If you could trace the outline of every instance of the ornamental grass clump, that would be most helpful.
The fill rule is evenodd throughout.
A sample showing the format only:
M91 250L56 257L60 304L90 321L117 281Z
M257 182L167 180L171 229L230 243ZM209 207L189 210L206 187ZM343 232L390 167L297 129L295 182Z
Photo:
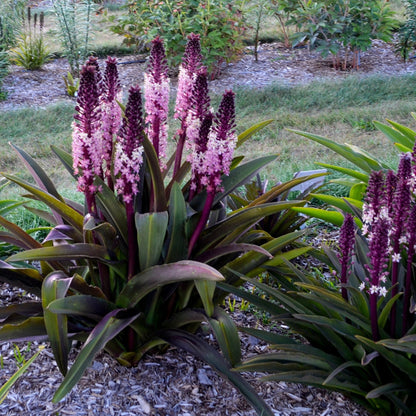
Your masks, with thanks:
M291 207L305 204L306 200L276 200L276 191L256 197L247 205L234 210L227 203L227 198L264 166L277 158L273 155L243 163L244 156L233 156L235 149L271 120L265 121L236 136L234 94L230 90L225 92L217 111L210 109L205 68L202 64L197 36L191 34L183 66L189 69L190 62L195 62L196 72L187 74L188 85L178 92L176 108L180 110L181 129L173 135L177 142L176 150L169 158L165 155L168 136L167 114L169 82L163 43L160 38L154 39L144 85L144 95L139 86L131 86L126 104L119 104L121 91L115 59L108 58L103 76L96 58L90 58L82 69L73 130L72 155L54 146L53 150L77 182L78 190L86 196L84 205L63 198L47 175L25 151L13 146L38 183L34 185L9 174L2 174L9 180L24 188L28 197L45 203L49 210L35 209L36 214L48 220L51 225L49 235L39 242L1 215L0 224L5 230L0 238L23 249L0 263L0 280L23 288L41 300L1 308L3 319L0 330L0 341L49 340L58 368L65 377L53 400L59 402L72 388L99 351L106 350L122 365L135 365L147 351L163 352L168 343L183 348L205 361L235 385L247 398L259 414L271 414L270 410L256 395L244 379L230 368L242 360L237 330L229 316L219 307L225 295L216 289L216 282L225 281L231 285L242 284L229 270L229 265L238 272L245 273L260 267L283 251L290 256L294 243L304 232L273 235L259 227L259 221L286 211ZM222 355L194 334L202 322L208 323L218 342ZM68 357L74 341L80 341L82 346L73 365L68 370ZM244 255L251 255L247 261L238 262Z
M276 351L254 357L236 367L241 370L265 371L271 374L264 378L308 384L342 392L378 415L414 415L416 411L414 392L416 387L416 341L415 276L416 210L415 187L416 169L415 154L403 153L397 171L374 171L370 174L362 210L350 205L353 215L347 212L340 230L338 253L327 247L317 256L332 268L338 285L329 284L319 277L297 270L290 279L269 267L269 285L241 276L267 295L266 299L219 282L220 287L226 288L271 313L276 321L285 323L293 332L301 335L302 342L290 337L249 329L244 330L268 341Z

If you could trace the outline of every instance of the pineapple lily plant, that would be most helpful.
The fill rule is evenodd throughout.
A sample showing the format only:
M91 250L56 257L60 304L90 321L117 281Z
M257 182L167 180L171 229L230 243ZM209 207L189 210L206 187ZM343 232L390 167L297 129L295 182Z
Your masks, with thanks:
M210 108L206 71L203 65L198 35L190 35L180 71L175 111L181 127L174 135L177 143L175 153L167 159L169 84L163 42L157 37L153 42L144 84L144 104L140 87L131 86L127 103L121 105L121 91L115 60L108 57L104 74L93 57L82 68L73 129L72 155L54 146L53 150L77 182L78 190L86 196L84 205L63 198L45 172L24 150L14 147L36 182L36 186L5 172L4 177L24 188L27 197L45 203L49 210L31 209L52 224L49 234L41 243L0 215L1 239L23 249L0 263L0 280L38 296L40 300L1 308L0 341L49 340L57 364L64 378L53 399L59 402L72 388L99 351L105 350L126 366L135 365L147 351L171 344L185 349L204 360L236 386L247 398L259 414L271 414L270 410L238 373L230 368L242 360L237 330L231 319L219 306L224 300L224 292L216 290L216 283L224 280L233 287L242 283L228 268L244 273L257 268L284 250L290 254L289 244L294 243L302 233L293 231L284 235L274 235L258 229L260 221L306 203L305 200L276 200L277 191L265 194L233 210L226 199L268 163L276 159L274 155L242 163L243 156L233 157L233 151L269 121L262 122L237 136L235 126L234 93L226 90L216 113ZM203 321L209 324L221 350L221 354L194 333ZM68 370L68 355L75 341L81 342L82 346L72 366ZM242 252L250 257L240 262Z
M264 378L317 386L341 392L379 416L398 415L414 415L416 411L414 392L416 387L416 340L415 289L416 207L415 192L416 160L414 151L401 154L398 170L375 170L369 172L364 200L359 208L345 199L343 202L351 212L342 214L344 218L340 231L337 252L326 246L318 258L329 265L335 276L332 284L318 276L293 267L292 278L280 273L273 267L267 267L269 284L261 283L259 279L242 276L258 289L260 296L220 282L219 286L240 296L273 315L275 322L284 322L297 337L284 336L247 328L243 330L270 343L274 352L256 356L237 366L242 371L264 371L270 374Z

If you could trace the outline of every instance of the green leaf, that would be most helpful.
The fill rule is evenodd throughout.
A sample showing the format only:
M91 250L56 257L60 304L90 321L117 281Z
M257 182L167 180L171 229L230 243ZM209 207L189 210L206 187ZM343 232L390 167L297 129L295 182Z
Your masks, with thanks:
M78 259L83 260L87 258L96 259L105 262L110 263L108 251L103 246L96 244L76 243L78 244L67 244L59 246L44 247L36 249L28 250L14 254L8 258L8 261L31 261L42 260L46 261L73 260Z
M3 325L0 329L0 341L2 342L9 341L13 342L28 341L44 341L47 339L47 335L43 317L30 317L24 321L17 324L9 324Z
M33 268L20 268L14 267L4 261L0 260L0 281L7 283L13 287L18 287L31 293L39 297L41 293L41 286L44 278L39 272L39 271Z
M198 247L201 248L205 249L222 240L222 244L228 244L232 242L235 234L238 234L264 217L278 213L284 210L304 204L304 202L294 200L289 202L284 201L272 203L268 203L240 210L226 218L225 220L205 230L198 241Z
M55 211L70 224L79 230L82 231L84 217L81 214L62 201L32 185L14 176L6 174L3 174L6 178L20 186L28 191L34 195L38 199L46 204L51 210Z
M363 173L356 170L343 167L324 163L320 163L316 162L317 165L330 169L331 169L355 178L365 183L367 183L369 178L368 174Z
M127 223L126 210L124 205L119 200L111 189L99 178L95 178L94 184L101 190L96 194L96 199L99 209L103 212L106 219L108 221L115 227L126 245L128 241L127 232Z
M310 217L320 219L330 223L339 227L343 224L344 216L339 212L334 211L330 211L322 209L309 207L294 207L290 209L300 213L301 213Z
M216 287L216 282L208 280L195 280L195 286L202 301L206 313L210 318L214 312L214 308L213 297Z
M51 195L63 202L63 198L61 196L58 192L55 186L51 180L45 172L35 160L26 152L10 142L11 147L12 146L35 180L39 187Z
M410 377L413 382L416 382L416 364L401 354L395 352L383 346L383 340L377 343L369 339L362 336L357 335L356 338L362 343L367 346L376 351L394 366L409 377Z
M275 121L274 119L269 119L255 124L243 132L238 135L238 139L236 147L238 148L239 147L244 143L251 137L259 131L271 123Z
M83 346L74 363L66 375L62 383L59 387L54 396L52 401L55 403L60 401L66 394L70 392L75 385L79 380L86 369L90 365L97 353L101 351L109 341L115 337L139 316L138 314L124 319L118 319L116 316L122 309L117 309L107 314L99 323L90 334Z
M230 316L225 311L218 307L215 308L215 313L212 317L208 319L210 325L213 330L218 343L222 352L229 362L233 366L241 362L241 353L240 340L238 334L237 328Z
M63 272L55 272L48 275L45 279L42 286L42 302L44 321L50 344L58 367L63 375L65 375L67 371L69 349L70 347L68 339L67 317L64 315L58 315L48 310L49 304L55 300L60 299L65 297L70 286L72 279L67 277Z
M273 346L277 346L281 344L287 344L296 343L296 341L286 335L282 335L272 332L268 330L261 330L253 328L247 327L239 327L238 329L243 332L248 334L256 338L263 340L269 344Z
M181 330L166 330L157 334L167 342L177 347L182 348L208 364L220 375L230 382L238 389L254 408L258 415L269 416L273 416L273 413L264 401L257 395L253 389L241 375L233 371L228 364L220 354L202 340L193 335Z
M332 371L328 377L324 380L322 384L325 385L329 384L330 381L340 373L346 369L352 367L357 367L361 368L362 367L361 363L354 361L349 361L342 364Z
M157 212L155 213L146 213L142 214L136 213L135 218L137 233L138 250L140 269L143 270L155 265L159 263L161 256L167 230L169 217L167 212Z
M74 176L73 163L73 159L71 154L53 145L50 145L51 149L58 157L59 158L66 169L75 180L76 178L75 174Z
M178 261L187 257L188 243L187 245L186 226L187 215L186 208L186 203L178 182L174 184L171 190L169 202L169 213L168 234L169 242L166 257L166 263Z
M416 132L415 132L408 128L392 121L391 120L387 120L393 127L384 124L377 121L373 121L374 126L380 131L387 136L388 139L394 143L397 142L406 147L409 148L409 152L413 148L416 135ZM410 134L413 133L413 136Z
M171 283L193 280L202 280L206 279L215 281L224 280L223 276L215 269L205 264L189 260L180 261L163 265L154 266L134 276L125 286L116 300L116 304L122 307L129 308L133 307L143 298L149 293L157 288L165 285Z
M162 212L167 210L167 204L163 179L157 155L153 146L146 136L143 141L143 146L144 150L147 160L152 180L154 203L154 208L156 212Z
M388 301L381 311L378 318L378 327L380 328L384 328L388 319L391 310L394 305L399 298L403 295L402 293L398 293L392 298L388 300Z
M342 145L335 142L329 139L317 135L299 131L290 129L287 130L307 138L325 146L330 149L337 153L357 166L369 174L373 170L379 170L383 168L381 164L357 147L346 145Z
M49 303L46 309L55 314L63 314L75 316L84 316L99 321L108 313L117 308L116 305L102 298L98 298L90 295L76 295L58 299L57 299Z
M28 302L16 304L11 304L7 306L0 307L0 325L8 324L11 323L15 324L21 322L29 317L42 315L42 311L43 312L41 303L37 301L33 302Z
M11 222L5 219L4 217L0 216L0 226L1 226L9 230L15 238L13 245L14 244L22 248L27 249L42 247L40 243L31 237L28 233L18 226Z
M45 346L40 346L37 352L29 359L10 377L7 382L3 384L0 388L0 404L4 401L8 394L8 393L20 376L21 376L27 371L30 366L36 359L39 355L44 347Z
M401 384L393 382L392 383L388 383L377 387L366 394L366 398L369 399L375 399L380 397L381 396L391 393L398 394L396 393L402 390L407 390L406 387Z

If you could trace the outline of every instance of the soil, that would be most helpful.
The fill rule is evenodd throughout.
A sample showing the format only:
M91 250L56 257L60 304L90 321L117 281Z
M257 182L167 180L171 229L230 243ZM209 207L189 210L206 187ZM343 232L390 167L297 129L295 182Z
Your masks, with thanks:
M277 82L292 85L308 83L316 80L329 79L338 80L353 76L366 76L378 74L389 76L412 74L416 72L416 60L412 59L406 62L394 52L394 45L376 40L368 51L361 53L359 70L342 71L333 69L331 57L323 58L319 53L303 48L293 49L284 47L281 43L264 44L260 46L258 59L256 63L253 54L253 48L249 47L237 62L231 63L222 67L218 78L210 82L210 91L216 93L222 93L225 89L243 87L260 88ZM29 71L12 65L10 73L4 80L3 89L7 92L8 98L0 104L0 110L9 110L27 106L40 107L61 101L76 102L67 96L63 78L67 74L69 67L67 61L61 58L48 63L41 70ZM143 75L146 65L143 61L143 56L123 56L118 60L120 77L125 92L133 84L143 84ZM174 77L171 84L175 89L176 81ZM101 65L104 66L104 60L100 60Z

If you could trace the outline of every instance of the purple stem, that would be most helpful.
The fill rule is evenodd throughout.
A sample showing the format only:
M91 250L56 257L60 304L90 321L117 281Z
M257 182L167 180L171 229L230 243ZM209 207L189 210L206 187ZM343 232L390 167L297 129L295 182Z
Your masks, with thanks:
M397 295L398 291L398 284L397 286L398 279L398 275L399 263L397 262L393 262L392 266L391 281L392 288L391 292L391 296L392 298ZM396 327L396 320L397 310L396 305L395 303L392 307L390 314L390 334L393 338L395 333ZM394 253L398 253L399 251L399 245L397 239L394 245Z
M175 176L179 170L180 169L183 150L185 142L186 136L186 126L184 121L182 121L182 123L176 150L175 161L174 165L173 176Z
M128 281L135 275L136 271L137 246L137 240L135 223L134 214L134 201L127 203L126 204L127 225L128 229Z
M409 248L407 262L407 269L405 287L404 297L403 310L402 335L405 335L410 325L409 320L409 315L411 291L412 273L413 269L413 262L412 262L414 254L413 243Z
M380 337L379 336L378 324L377 307L377 294L373 293L375 294L370 294L370 300L369 298L370 304L370 312L371 326L373 339L374 341L378 341Z
M193 249L201 233L205 227L209 217L211 209L215 196L215 191L210 191L212 192L208 192L207 196L201 216L198 223L191 237L188 250L188 259L191 256Z

